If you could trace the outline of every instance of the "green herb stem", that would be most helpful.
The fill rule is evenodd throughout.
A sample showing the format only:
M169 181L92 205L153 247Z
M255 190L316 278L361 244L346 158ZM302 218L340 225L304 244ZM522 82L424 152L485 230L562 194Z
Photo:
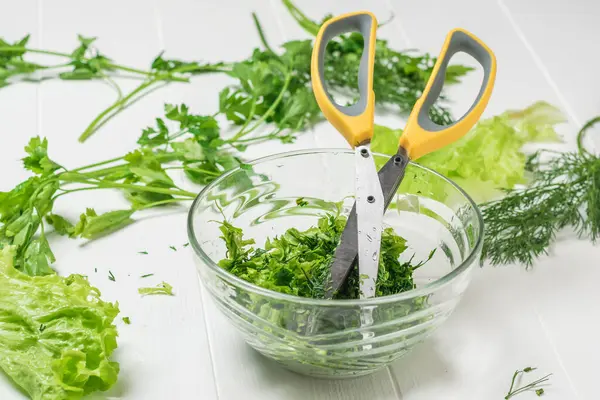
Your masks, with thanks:
M133 184L126 184L114 182L100 181L92 181L85 175L81 175L78 180L77 176L73 176L66 180L63 175L63 180L67 182L74 182L91 185L101 188L106 188L125 189L138 191L142 191L172 195L177 195L190 198L195 198L198 194L180 189L175 190L173 189L157 187L137 185Z
M261 42L266 49L272 53L274 53L274 52L269 45L264 34L264 32L258 18L257 14L253 11L252 16L252 17L259 35Z
M142 75L149 77L153 77L157 75L157 73L152 71L147 71L134 68L121 65L112 63L108 62L110 63L105 63L106 67L110 69L115 69L123 71L137 74Z
M186 169L201 173L202 173L217 177L222 175L223 172L219 172L207 170L206 169L198 168L187 166ZM165 169L181 169L183 168L177 167L169 168L171 167Z
M90 124L85 130L79 138L79 142L84 142L101 126L108 120L102 120L114 110L120 107L124 107L128 101L132 99L136 95L161 80L158 78L154 78L144 82L132 91L126 96L113 103L113 104L100 113Z
M65 190L67 189L62 189L63 191L53 197L53 201L63 196L64 195L76 192L92 190L104 189L96 186L89 186L91 187L86 187L73 189Z
M251 143L255 144L256 142L265 141L277 138L282 131L283 130L277 130L276 132L264 135L248 138L245 139L229 140L225 142L233 146L237 144L247 144Z
M129 189L137 191L146 191L148 192L165 194L176 195L187 197L194 199L197 197L197 193L195 193L179 189L177 190L156 187L136 185L132 184L111 183L99 182L100 183L94 183L100 187L106 188Z
M46 50L31 48L15 46L5 47L0 47L0 52L16 52L14 53L23 52L27 52L41 54L49 55L67 58L72 58L71 54L64 53Z
M282 100L286 92L292 76L288 71L283 87L278 96L273 102L267 111L246 131L242 130L235 135L232 139L233 142L248 134L252 132L259 127L260 127L263 122L271 116L279 104Z
M234 141L239 138L243 136L244 136L244 131L248 126L251 122L254 116L256 111L256 107L257 103L256 98L253 98L252 104L248 115L245 122L241 128L238 132L233 138Z
M584 154L590 154L588 150L584 147L583 143L583 139L589 128L590 128L600 122L600 116L598 116L594 118L585 123L583 127L580 130L577 135L577 142L579 153L583 155Z
M141 210L151 208L162 205L181 202L184 201L190 201L194 199L186 198L174 198L172 199L167 199L147 204L140 207L139 206L139 210Z
M292 16L304 30L313 36L317 36L320 26L310 19L301 11L293 4L291 0L283 0L284 5L288 10Z
M77 172L101 166L123 160L124 156L119 156L121 157L116 157L111 159L95 163L84 166L67 171L69 172Z

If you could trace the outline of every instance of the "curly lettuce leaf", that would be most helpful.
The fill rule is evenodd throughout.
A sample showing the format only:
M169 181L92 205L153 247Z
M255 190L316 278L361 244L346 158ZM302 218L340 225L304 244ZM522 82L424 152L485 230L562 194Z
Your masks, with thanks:
M117 346L117 331L113 321L119 312L118 305L102 301L98 289L92 287L84 277L77 275L62 277L56 275L28 276L13 267L14 247L8 246L0 250L0 368L33 400L76 400L91 392L107 390L116 382L119 370L119 364L108 360Z
M525 183L525 168L526 156L522 149L526 143L555 142L560 140L554 128L559 123L567 121L559 109L545 102L538 102L522 110L509 110L497 116L480 121L470 132L458 141L435 152L415 160L420 164L432 169L453 180L470 194L478 202L483 202L492 198L498 194L498 189L513 188L516 184ZM390 155L396 152L401 131L380 126L376 126L371 147L373 151ZM414 184L422 186L423 182L403 182L402 190L415 193Z

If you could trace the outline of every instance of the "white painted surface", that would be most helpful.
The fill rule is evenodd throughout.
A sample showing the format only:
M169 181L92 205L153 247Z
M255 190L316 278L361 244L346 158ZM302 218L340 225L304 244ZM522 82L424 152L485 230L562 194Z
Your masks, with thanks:
M189 248L180 248L186 241L185 208L181 212L147 218L125 230L87 245L57 238L53 243L60 273L86 273L107 299L118 300L123 314L133 321L128 327L119 321L120 340L116 357L122 368L119 383L109 393L94 395L94 399L259 399L263 400L314 399L503 399L514 369L537 365L541 373L555 373L545 399L598 399L596 375L600 352L595 344L600 336L600 291L600 249L564 234L550 256L542 258L531 272L516 266L479 269L461 304L447 323L429 340L389 370L353 381L327 381L304 378L281 369L249 349L215 308L198 283ZM329 13L370 9L383 21L394 11L396 19L379 33L398 49L413 47L436 54L448 30L459 25L481 37L495 51L499 64L496 88L486 116L523 106L540 99L556 104L568 113L571 120L561 128L571 148L576 128L600 111L597 43L600 36L600 6L595 1L433 0L406 2L391 0L343 0L329 1L297 1L301 9L316 20ZM203 2L198 0L106 1L102 2L21 0L5 5L0 16L0 35L12 41L29 32L32 36L31 46L67 51L75 47L76 33L99 37L98 47L117 61L142 68L163 48L169 57L210 60L237 60L248 55L259 42L249 13L258 12L271 44L307 37L276 0ZM23 83L0 90L0 190L8 190L27 176L18 161L29 137L40 134L49 138L51 156L70 167L120 155L133 148L140 130L161 113L163 102L184 103L204 114L217 109L217 93L229 80L223 76L202 76L188 84L174 85L151 94L104 127L98 135L82 146L75 140L96 113L114 99L111 89L100 83L50 81L39 84ZM345 145L329 126L322 124L292 145L269 144L250 150L251 157L293 149ZM57 206L73 218L88 205L104 211L126 205L116 193L82 193ZM176 297L139 298L140 274L155 273L144 285L166 280L175 287ZM449 92L457 110L466 108L477 82L471 80ZM0 400L22 399L22 395L2 376L0 380ZM377 122L402 126L401 118L385 116ZM107 279L108 269L116 275L116 283ZM531 392L519 398L537 398ZM136 254L147 249L149 256ZM175 253L168 246L180 247Z

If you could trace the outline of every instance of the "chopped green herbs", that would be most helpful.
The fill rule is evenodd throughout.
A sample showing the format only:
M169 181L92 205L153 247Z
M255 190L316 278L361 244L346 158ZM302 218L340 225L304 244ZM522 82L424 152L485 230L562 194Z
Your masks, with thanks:
M184 248L189 246L189 242L187 242L182 245Z
M146 251L141 251L139 252L138 253L138 254L147 255L148 255L148 252Z
M301 197L301 198L296 199L296 204L300 207L304 207L308 205L308 203L305 199Z
M176 247L171 245L172 246L169 246L170 249L174 251L177 251Z
M123 317L122 319L124 323L128 325L131 324L130 318L128 317Z
M149 287L139 288L138 290L139 294L144 295L142 296L149 295L170 295L170 296L174 295L173 291L173 287L169 284L165 282L161 283L155 287Z
M152 273L148 274L146 274L141 276L141 278L145 278L155 275Z
M225 221L221 225L220 229L227 248L227 258L220 261L219 265L231 273L249 282L267 289L303 297L323 298L330 279L330 265L335 249L338 246L347 218L339 214L322 217L316 226L302 232L293 227L280 236L268 239L263 248L253 249L254 240L244 239L242 230ZM413 264L411 259L405 262L398 260L407 248L405 240L396 234L392 228L385 228L382 237L380 263L376 289L376 296L392 295L415 288L412 276L415 269L419 268L423 263ZM358 271L355 267L348 280L348 284L334 296L337 298L350 299L359 297L359 280ZM433 257L433 250L429 258Z
M115 277L112 272L113 271L109 271L108 278L110 280L114 282L115 281L116 281Z

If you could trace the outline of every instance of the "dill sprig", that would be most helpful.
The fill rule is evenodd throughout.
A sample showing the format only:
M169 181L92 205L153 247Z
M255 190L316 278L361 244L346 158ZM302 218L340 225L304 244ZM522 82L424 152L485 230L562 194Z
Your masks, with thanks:
M513 375L510 388L504 399L506 400L510 399L519 394L528 391L534 390L538 397L544 395L544 389L539 386L548 381L552 374L547 375L519 388L514 387L518 376L524 373L528 373L536 370L538 368L527 367L522 370L516 370Z
M579 151L562 153L545 162L542 157L548 154L549 150L536 152L527 160L526 169L532 173L532 182L527 188L507 190L507 195L500 199L484 204L482 210L486 228L482 260L489 259L492 264L522 263L529 267L538 256L546 254L561 229L571 227L576 231L579 237L586 237L595 242L600 235L600 158L587 151L582 144L583 137L589 128L600 121L600 116L587 122L579 133L577 139Z

